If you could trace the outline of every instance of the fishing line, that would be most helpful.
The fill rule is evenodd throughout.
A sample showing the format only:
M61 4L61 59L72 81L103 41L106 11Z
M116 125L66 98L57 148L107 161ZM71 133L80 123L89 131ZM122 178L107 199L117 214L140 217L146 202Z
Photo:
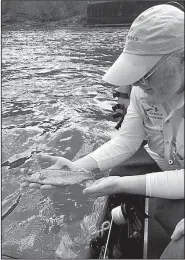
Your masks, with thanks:
M108 244L111 231L113 221L113 217L111 220L109 231L107 240L104 253L103 259L107 258L106 257L106 255Z
M109 229L109 233L108 234L105 248L104 253L103 260L104 258L105 260L107 251L110 236L113 220L117 225L121 225L127 223L123 215L121 208L121 206L117 206L116 208L112 209L111 213L112 217L111 219L110 226L108 227L104 227L106 223L107 226L107 223L105 222L103 223L102 228L102 232L108 229Z

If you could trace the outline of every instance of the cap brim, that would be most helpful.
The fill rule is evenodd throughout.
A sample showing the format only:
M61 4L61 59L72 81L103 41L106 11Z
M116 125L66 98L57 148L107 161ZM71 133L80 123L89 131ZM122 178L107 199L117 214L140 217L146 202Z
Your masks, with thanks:
M140 79L154 67L157 62L161 59L163 55L155 56L144 56L131 54L124 52L122 52L122 53L114 63L103 77L103 80L113 85L119 86L130 85L136 82Z

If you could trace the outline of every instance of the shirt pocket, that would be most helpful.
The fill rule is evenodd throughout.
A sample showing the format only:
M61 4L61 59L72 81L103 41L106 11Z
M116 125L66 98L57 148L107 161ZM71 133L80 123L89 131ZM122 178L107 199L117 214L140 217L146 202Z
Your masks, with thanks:
M144 127L147 137L146 135L147 142L148 140L148 145L152 151L156 152L158 154L162 157L164 157L164 140L163 131L158 128L155 128L151 126L144 125Z

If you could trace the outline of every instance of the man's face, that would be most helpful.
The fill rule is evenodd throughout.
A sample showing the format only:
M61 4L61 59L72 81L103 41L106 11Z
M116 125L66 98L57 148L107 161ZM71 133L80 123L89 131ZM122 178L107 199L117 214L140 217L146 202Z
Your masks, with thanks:
M143 90L148 96L148 101L153 104L161 104L170 99L176 94L182 92L184 88L184 65L181 60L179 55L175 55L161 65L148 79L148 85L143 84L139 84L139 87L143 89Z

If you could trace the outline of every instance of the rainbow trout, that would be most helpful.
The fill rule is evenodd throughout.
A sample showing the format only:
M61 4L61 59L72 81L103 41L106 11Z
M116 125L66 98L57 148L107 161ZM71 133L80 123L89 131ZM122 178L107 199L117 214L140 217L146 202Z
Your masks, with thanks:
M88 180L92 180L96 178L94 177L97 177L97 174L90 172L86 170L72 170L52 169L44 169L39 172L34 174L27 178L26 177L26 181L33 183L46 184L46 185L49 184L57 186L73 185L74 184L81 183Z

